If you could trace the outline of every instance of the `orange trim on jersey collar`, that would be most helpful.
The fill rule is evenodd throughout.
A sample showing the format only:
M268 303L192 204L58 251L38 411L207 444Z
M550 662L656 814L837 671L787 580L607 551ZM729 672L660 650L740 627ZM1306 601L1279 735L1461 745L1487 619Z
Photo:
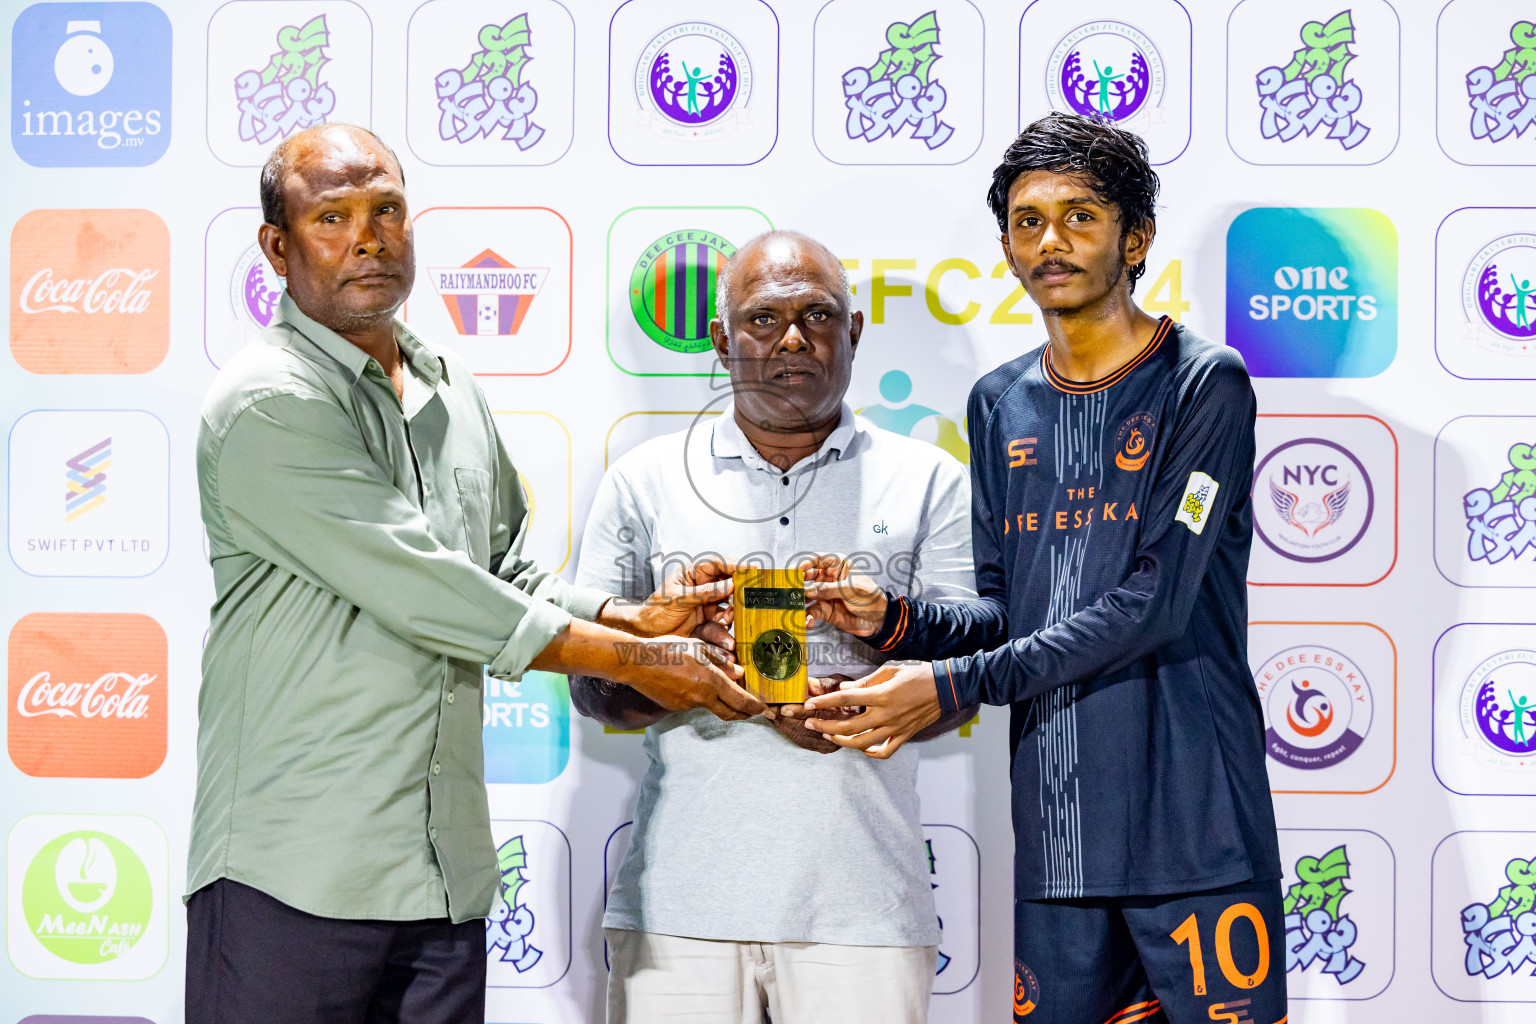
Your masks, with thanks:
M1161 319L1152 339L1132 360L1110 375L1092 382L1078 382L1066 380L1055 373L1050 362L1048 344L1042 354L1042 367L1047 380L1059 390L1071 394L1090 394L1106 389L1118 382L1144 362L1156 351L1171 329L1172 321L1166 314Z

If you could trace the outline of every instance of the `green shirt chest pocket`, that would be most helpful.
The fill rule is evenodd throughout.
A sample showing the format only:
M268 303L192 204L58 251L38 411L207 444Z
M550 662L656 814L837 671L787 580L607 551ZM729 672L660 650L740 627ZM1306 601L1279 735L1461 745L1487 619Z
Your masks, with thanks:
M485 470L461 467L453 470L463 521L465 540L465 550L473 562L489 571L491 550L492 486L491 474Z

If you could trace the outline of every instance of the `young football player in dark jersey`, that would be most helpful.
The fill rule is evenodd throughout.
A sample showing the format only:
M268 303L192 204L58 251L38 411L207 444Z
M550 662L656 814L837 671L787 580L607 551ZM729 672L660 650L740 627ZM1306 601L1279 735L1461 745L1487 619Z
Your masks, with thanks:
M1246 658L1246 571L1250 548L1255 399L1240 355L1137 307L1131 296L1154 236L1157 181L1142 140L1104 120L1055 113L1029 126L1006 151L988 195L1008 264L1044 315L1048 342L982 377L969 398L975 563L980 601L943 605L891 598L832 556L810 570L811 616L859 634L895 661L804 708L864 707L857 717L807 722L835 742L883 758L941 715L975 702L1011 706L1013 816L1016 836L1015 1016L1032 1024L1128 1024L1143 1021L1279 1024L1287 1019L1280 860L1266 771L1261 710Z

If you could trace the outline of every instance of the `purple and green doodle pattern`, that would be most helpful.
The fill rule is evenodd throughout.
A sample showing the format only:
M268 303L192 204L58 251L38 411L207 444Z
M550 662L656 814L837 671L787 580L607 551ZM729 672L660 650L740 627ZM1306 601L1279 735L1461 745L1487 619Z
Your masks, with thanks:
M1517 558L1529 550L1536 550L1536 451L1530 443L1516 443L1507 451L1511 468L1502 474L1498 484L1492 488L1476 488L1464 495L1463 501L1469 534L1467 551L1469 559L1495 564L1507 558Z
M263 70L245 70L236 77L234 85L240 116L238 131L241 140L266 144L322 122L335 109L336 98L329 85L320 82L320 72L329 61L324 49L331 42L323 13L301 26L285 26L278 31L276 39L278 48Z
M1493 67L1479 66L1466 75L1468 101L1471 111L1470 130L1473 138L1499 142L1522 135L1536 120L1536 78L1532 74L1536 69L1536 25L1529 21L1519 21L1512 26L1509 33L1511 46L1503 52L1500 62Z
M435 86L440 112L439 137L444 140L454 139L463 144L501 132L500 139L515 141L519 149L526 151L543 139L544 130L530 119L538 103L537 92L522 76L529 62L530 31L527 14L520 14L502 25L484 25L476 35L480 46L463 69L449 68L436 75Z
M923 140L930 150L938 148L953 136L953 128L937 118L947 103L947 92L931 74L932 65L940 58L934 48L940 36L935 12L930 12L910 23L894 22L887 27L885 37L890 47L880 53L873 67L854 66L842 75L842 85L849 114L845 128L849 138L873 142L888 134L895 138L904 127L913 126L911 137Z
M1304 856L1296 860L1295 871L1298 880L1289 886L1283 902L1287 972L1304 971L1314 963L1320 963L1322 973L1333 976L1341 986L1357 979L1366 965L1348 952L1358 938L1357 928L1348 915L1340 913L1340 904L1350 891L1345 884L1351 873L1346 847L1341 844L1320 857Z
M1351 10L1344 10L1325 23L1311 20L1300 30L1301 44L1285 68L1270 66L1259 72L1256 83L1261 111L1260 130L1263 137L1288 142L1300 137L1312 135L1326 125L1325 138L1336 139L1345 150L1353 149L1366 139L1370 129L1353 118L1363 103L1362 89L1348 76L1347 67L1355 56L1350 47L1355 41Z
M500 960L512 964L520 974L532 969L542 957L543 952L528 941L535 926L534 914L522 901L521 890L528 880L522 875L528 861L522 835L517 835L503 843L497 850L498 865L501 873L500 897L486 922L486 953L489 958L501 949Z
M1467 950L1465 964L1466 974L1493 979L1506 972L1513 975L1531 963L1531 974L1536 975L1536 884L1536 859L1516 859L1509 860L1505 872L1508 884L1501 887L1496 898L1486 904L1474 902L1461 911L1461 922Z

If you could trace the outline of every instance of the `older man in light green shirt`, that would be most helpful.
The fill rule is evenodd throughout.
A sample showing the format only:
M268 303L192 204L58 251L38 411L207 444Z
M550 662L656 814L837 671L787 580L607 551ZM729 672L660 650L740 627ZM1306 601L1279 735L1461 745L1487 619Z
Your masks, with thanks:
M431 348L392 318L414 279L414 259L399 164L368 131L333 124L299 134L281 144L263 172L263 249L288 286L275 323L221 371L204 405L197 454L200 494L217 588L199 703L198 774L189 859L187 1021L482 1021L485 962L481 919L492 909L499 880L483 778L481 671L516 679L527 667L607 676L678 707L707 707L728 719L763 710L693 639L636 639L692 629L703 605L729 593L718 566L679 573L646 603L614 602L605 593L569 585L521 556L529 508L474 376L452 354ZM663 656L636 656L635 644L664 644Z

